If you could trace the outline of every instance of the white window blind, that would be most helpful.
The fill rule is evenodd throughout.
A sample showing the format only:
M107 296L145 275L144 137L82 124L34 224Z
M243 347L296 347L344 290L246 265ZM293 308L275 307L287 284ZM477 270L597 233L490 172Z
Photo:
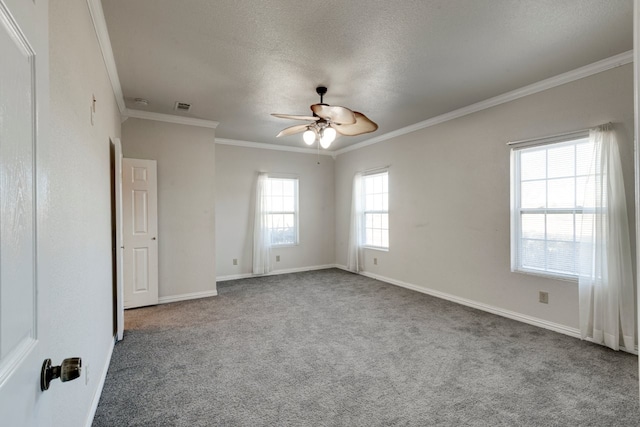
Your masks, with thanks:
M588 175L592 166L593 146L589 141L587 133L583 132L566 135L562 138L532 141L519 145L515 144L512 153L512 270L570 278L577 277L579 240L586 237L581 232L584 220L588 221L593 215L593 200L585 200L585 193L588 182Z
M298 244L298 179L292 178L276 178L268 177L266 184L265 193L267 213L267 222L271 238L271 243L273 246L284 245L293 245Z
M389 200L388 177L388 171L384 171L363 176L364 196L364 245L377 248L388 249L389 245Z

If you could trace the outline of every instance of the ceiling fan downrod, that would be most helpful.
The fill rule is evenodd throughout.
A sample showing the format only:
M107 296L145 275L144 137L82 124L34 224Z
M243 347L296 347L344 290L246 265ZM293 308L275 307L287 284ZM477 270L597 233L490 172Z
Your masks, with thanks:
M324 104L323 100L323 96L327 93L327 88L323 86L318 86L316 89L317 94L320 96L320 104Z

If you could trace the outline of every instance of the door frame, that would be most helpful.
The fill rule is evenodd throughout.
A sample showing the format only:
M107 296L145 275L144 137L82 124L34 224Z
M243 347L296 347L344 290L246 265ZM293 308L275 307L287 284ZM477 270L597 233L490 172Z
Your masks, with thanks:
M640 0L634 0L633 27L633 60L634 104L634 148L635 156L634 160L635 182L635 227L636 249L636 304L637 324L636 333L640 342L640 293L638 289L640 282L640 150L640 145L639 141L640 137L640 63ZM639 365L639 374L640 372L640 363Z
M116 285L116 294L114 303L116 307L116 340L119 341L123 339L124 325L124 303L123 280L123 235L122 212L122 146L120 138L110 138L110 143L114 149L114 190L115 206L112 212L115 216L115 227L116 237L115 241L116 245L115 252L116 275L115 279Z

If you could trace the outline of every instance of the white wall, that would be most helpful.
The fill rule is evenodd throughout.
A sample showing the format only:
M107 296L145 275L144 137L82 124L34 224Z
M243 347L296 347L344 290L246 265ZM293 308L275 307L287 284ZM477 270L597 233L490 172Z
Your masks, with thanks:
M141 119L129 118L122 125L123 157L156 160L158 177L158 225L159 259L159 296L161 300L196 293L212 294L216 291L215 269L215 133L213 129Z
M309 154L216 144L216 251L217 255L216 262L218 278L251 274L252 268L253 220L255 188L258 172L283 173L299 177L299 245L290 247L274 248L272 252L272 265L274 270L302 269L310 267L334 264L335 257L334 252L334 160L328 156L320 156ZM235 267L232 262L234 258L239 260ZM275 261L277 255L280 255L280 262Z
M575 282L554 280L510 272L510 152L506 142L582 129L611 121L615 123L619 138L629 210L630 230L634 230L633 99L633 65L629 64L543 92L338 156L336 163L336 262L345 266L352 177L356 171L390 164L390 248L388 252L366 250L365 268L367 272L555 323L571 328L578 328L578 288ZM538 303L538 291L549 291L549 305ZM372 257L378 257L378 265L373 265Z
M49 0L50 88L50 134L45 144L38 146L39 176L38 180L39 232L38 242L40 287L46 292L46 317L42 320L51 327L43 338L48 356L58 365L66 357L79 356L83 359L84 373L80 379L64 384L54 383L45 398L53 400L51 408L57 408L46 422L56 426L83 426L90 415L92 403L113 344L111 225L110 188L110 137L120 137L120 118L85 0ZM94 93L97 101L94 125L90 122L90 106ZM84 384L89 369L88 384Z

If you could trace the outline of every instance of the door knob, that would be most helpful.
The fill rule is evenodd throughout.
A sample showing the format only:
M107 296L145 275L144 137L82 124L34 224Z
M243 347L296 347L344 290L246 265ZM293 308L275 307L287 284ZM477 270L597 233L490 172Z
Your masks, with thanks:
M43 391L48 390L50 383L53 379L60 378L61 382L71 381L79 377L81 373L82 360L78 357L64 359L60 366L52 366L51 359L46 359L43 363L41 374L41 390Z
M150 240L156 240L156 237L154 237Z

